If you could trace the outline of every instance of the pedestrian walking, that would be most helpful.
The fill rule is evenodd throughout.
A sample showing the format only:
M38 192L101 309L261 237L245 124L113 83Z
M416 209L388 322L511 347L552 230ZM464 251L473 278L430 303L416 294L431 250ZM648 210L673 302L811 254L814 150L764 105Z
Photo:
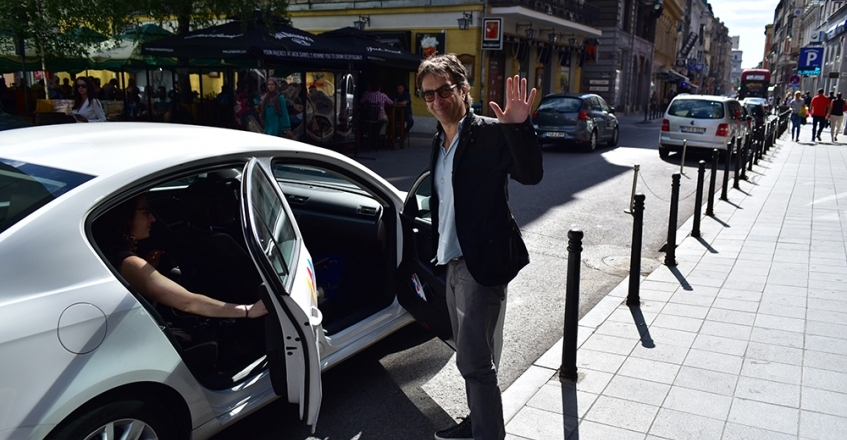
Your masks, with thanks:
M802 114L805 106L805 102L801 92L797 91L793 100L788 103L788 105L791 111L790 119L792 124L791 133L791 137L792 141L799 141L801 127L805 122L806 115Z
M454 54L433 55L422 62L417 72L417 86L428 110L438 121L437 132L433 140L431 158L432 182L430 206L433 212L433 248L437 251L433 262L447 267L447 304L456 350L456 365L465 382L470 415L459 424L436 433L435 439L501 440L505 438L503 411L497 371L502 345L502 331L505 312L507 285L529 261L528 252L508 204L507 187L509 177L523 184L533 185L539 183L543 174L541 149L529 116L536 93L534 88L527 93L527 79L516 76L506 80L505 110L492 101L490 105L497 119L479 116L471 111L470 88L463 65Z
M291 126L285 98L280 92L280 86L279 81L275 78L268 78L266 85L266 92L262 97L259 104L259 114L264 125L264 133L270 135L292 138Z
M838 139L838 135L841 131L844 118L845 102L842 97L842 93L838 92L835 98L831 103L829 118L832 142L836 142Z
M818 89L817 95L811 100L810 111L812 118L812 142L816 141L821 141L820 135L824 128L826 123L826 117L829 113L831 100L824 94L824 89Z

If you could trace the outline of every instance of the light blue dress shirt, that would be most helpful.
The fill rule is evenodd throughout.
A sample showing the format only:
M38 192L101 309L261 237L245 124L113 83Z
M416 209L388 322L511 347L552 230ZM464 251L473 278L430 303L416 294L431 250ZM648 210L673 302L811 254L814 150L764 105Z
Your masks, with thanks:
M465 119L463 118L458 125L457 135L453 139L447 151L443 147L445 133L441 134L439 156L434 168L434 188L438 196L439 203L438 224L439 241L436 256L433 261L440 265L446 265L451 259L463 256L456 231L453 183L453 164L459 139Z

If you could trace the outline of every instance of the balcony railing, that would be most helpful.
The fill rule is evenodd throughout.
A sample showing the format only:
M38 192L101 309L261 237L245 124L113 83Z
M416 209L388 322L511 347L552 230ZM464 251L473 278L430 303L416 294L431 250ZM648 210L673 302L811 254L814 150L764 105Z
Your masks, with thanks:
M594 27L601 11L599 7L575 0L489 0L490 6L521 6L557 17L578 23Z

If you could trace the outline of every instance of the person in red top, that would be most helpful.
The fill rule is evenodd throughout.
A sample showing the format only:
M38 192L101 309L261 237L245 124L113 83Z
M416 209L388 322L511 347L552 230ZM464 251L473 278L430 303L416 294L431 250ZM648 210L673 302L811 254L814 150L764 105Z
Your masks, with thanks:
M810 111L813 120L812 129L812 142L816 141L821 141L820 135L826 123L826 118L829 113L831 102L829 98L824 95L824 89L820 88L818 91L817 95L811 100Z

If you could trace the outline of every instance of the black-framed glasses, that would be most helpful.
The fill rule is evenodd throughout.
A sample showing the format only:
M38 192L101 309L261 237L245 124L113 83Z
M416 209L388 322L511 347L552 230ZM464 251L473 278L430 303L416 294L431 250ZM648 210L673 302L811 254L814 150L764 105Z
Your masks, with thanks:
M423 91L422 89L419 93L419 96L427 102L434 102L436 91L440 97L444 99L451 97L452 92L457 86L457 84L450 85L446 84L434 90Z
M76 86L79 88L87 88L87 85L85 84L77 84Z

